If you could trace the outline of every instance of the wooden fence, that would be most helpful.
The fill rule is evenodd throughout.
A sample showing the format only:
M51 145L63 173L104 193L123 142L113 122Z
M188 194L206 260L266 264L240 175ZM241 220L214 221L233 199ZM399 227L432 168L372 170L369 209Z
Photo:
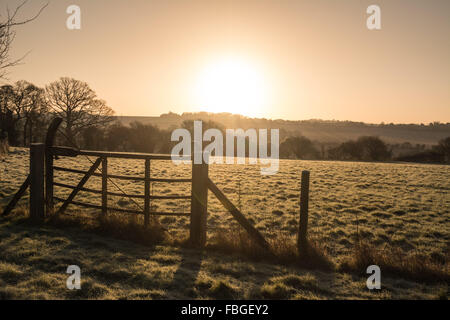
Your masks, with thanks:
M116 153L96 151L82 151L71 150L61 147L51 147L51 156L68 156L72 157L82 155L98 158L92 164L89 170L85 171L69 168L54 166L47 168L47 177L53 177L54 173L48 171L56 171L74 173L83 175L77 186L55 182L48 178L45 184L65 188L71 189L72 191L67 199L64 199L54 196L52 190L48 190L46 194L47 212L54 212L54 200L63 202L62 206L55 212L58 214L63 214L69 204L75 204L91 208L99 209L105 215L108 210L119 211L126 213L143 214L145 218L145 225L148 225L150 215L164 215L185 216L189 213L179 213L157 212L150 211L150 201L156 199L191 199L191 195L180 196L176 195L160 196L150 195L150 182L180 183L185 183L192 182L192 178L178 179L173 179L151 178L151 160L171 160L171 156L163 155L140 154L130 153ZM110 158L143 160L145 171L145 176L125 176L108 174L108 160ZM122 192L110 192L108 186L111 179L139 181L144 182L143 194L129 194ZM108 205L108 196L117 196L135 199L144 199L144 206L143 210L137 210L113 208ZM79 191L83 191L100 195L102 200L101 205L86 204L81 202L75 202L74 199ZM84 187L88 180L92 176L101 177L101 190L96 190ZM95 172L98 168L100 173Z
M207 190L208 164L192 164L192 176L188 178L157 178L151 176L151 160L172 161L172 157L168 155L112 152L77 150L70 147L53 147L47 148L45 157L49 158L60 157L77 157L84 156L95 159L88 171L56 166L46 166L46 182L47 188L45 201L47 214L63 214L70 204L84 207L98 209L105 216L109 210L124 213L144 215L144 225L148 226L151 216L190 216L190 239L193 245L203 246L206 241L207 194ZM109 158L138 160L142 160L144 167L144 176L125 176L108 174L108 162ZM191 183L191 194L181 195L150 195L150 186L151 182L157 182L170 184L181 183ZM191 213L177 212L163 212L151 210L151 201L156 200L177 200L180 199L191 199ZM111 179L138 181L145 183L141 194L129 194L122 191L118 192L110 191ZM111 207L108 203L108 196L117 196L144 200L144 207L140 210ZM54 171L66 172L83 175L76 186L53 181ZM101 206L74 200L80 191L101 195ZM86 188L85 185L91 176L101 177L101 190ZM68 197L64 199L54 195L53 187L60 187L72 190ZM63 203L57 210L54 206L55 200ZM47 164L52 160L47 159ZM36 148L35 144L32 148Z
M148 226L151 215L160 216L164 215L175 216L190 216L190 241L193 246L204 246L206 242L208 201L208 190L212 192L214 195L248 233L255 242L263 248L270 250L270 246L261 234L245 217L208 176L208 163L192 164L192 174L190 178L167 179L151 177L151 160L172 161L171 155L111 152L82 150L66 147L53 146L56 133L61 122L61 118L56 118L49 127L45 143L32 144L30 148L30 174L5 209L3 214L9 214L26 190L30 186L30 215L32 219L41 220L52 214L63 214L69 205L74 205L97 209L104 215L110 210L126 213L144 215L144 225ZM301 209L299 228L298 246L301 253L307 252L308 197L309 189L309 171L302 172ZM110 158L143 160L144 165L144 176L129 176L113 175L108 173L108 162ZM158 199L191 199L191 213L176 213L151 211L151 201ZM191 183L191 195L150 195L150 186L151 182L176 183ZM85 155L88 159L97 158L92 164L88 171L55 166L53 162L55 157L80 157ZM113 183L111 179L144 181L143 194L128 194L124 192L119 193L110 191L109 182ZM135 210L110 207L108 203L108 196L118 196L133 199L144 199L144 204L142 210ZM54 171L66 172L83 175L76 186L54 181ZM101 195L101 206L74 200L80 191ZM85 185L91 176L102 177L101 190L86 188ZM66 188L72 190L66 199L54 196L54 187ZM63 202L61 206L56 210L55 201Z

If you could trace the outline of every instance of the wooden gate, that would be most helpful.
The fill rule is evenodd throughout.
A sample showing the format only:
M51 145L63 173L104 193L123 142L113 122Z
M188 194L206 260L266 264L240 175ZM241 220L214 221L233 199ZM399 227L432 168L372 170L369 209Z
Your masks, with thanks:
M191 195L177 196L179 195L150 195L150 184L153 182L176 183L187 183L192 182L192 178L176 179L151 178L151 160L171 160L170 155L157 155L130 153L118 153L95 151L76 150L63 147L52 147L47 157L62 156L77 157L83 155L97 158L92 163L91 167L86 171L69 168L54 166L47 168L48 177L53 178L54 174L48 171L56 171L73 173L83 175L77 185L70 185L53 181L53 179L46 179L47 186L51 185L59 187L71 189L70 195L65 199L54 196L52 190L48 189L46 194L47 212L54 212L54 199L63 203L55 213L62 214L70 204L101 210L102 214L106 214L108 210L116 211L125 213L140 214L144 215L145 219L145 225L148 225L150 215L155 215L188 216L190 213L175 213L151 211L150 201L158 199L191 199ZM112 175L108 173L108 158L129 159L142 160L145 168L145 176L130 176ZM138 181L144 182L143 194L128 194L119 189L120 192L112 192L108 190L109 183L112 183L112 179ZM108 196L115 196L124 197L132 199L144 199L144 204L143 210L136 210L116 208L108 206ZM95 205L74 200L79 191L97 194L101 196L102 201L101 205ZM92 176L101 177L102 184L101 190L97 190L84 187L88 180Z
M162 179L151 176L151 160L173 161L171 155L113 152L82 150L75 148L54 146L55 135L63 119L55 118L49 127L45 143L32 144L30 148L30 174L2 213L9 214L26 190L30 186L30 216L37 220L44 220L46 216L53 214L63 214L70 204L80 206L97 209L104 215L110 210L126 213L143 215L145 227L149 224L151 215L190 216L190 243L195 246L205 246L206 238L208 190L210 190L258 245L265 249L270 250L270 246L260 233L213 182L208 176L208 163L192 164L192 173L191 178ZM144 176L129 176L113 175L108 173L108 158L143 160L144 167ZM151 201L159 199L191 199L191 213L176 213L151 211ZM307 225L309 172L304 171L302 178L302 188L301 217L299 235L299 247L305 253ZM150 186L151 182L176 183L191 183L191 195L150 195ZM109 191L109 182L115 185L112 179L139 181L144 181L143 194L128 194L118 188L121 193ZM86 156L93 165L86 171L56 166L54 164L54 157L79 157ZM108 202L108 196L117 196L144 200L144 207L140 210L109 207ZM77 185L71 185L54 181L54 171L60 171L83 175ZM102 203L98 205L75 200L76 195L81 191L101 195ZM102 177L101 191L85 187L86 182L93 176ZM64 199L54 195L54 187L66 188L72 190L68 197ZM54 204L55 200L63 203L56 211ZM91 158L97 159L93 162Z

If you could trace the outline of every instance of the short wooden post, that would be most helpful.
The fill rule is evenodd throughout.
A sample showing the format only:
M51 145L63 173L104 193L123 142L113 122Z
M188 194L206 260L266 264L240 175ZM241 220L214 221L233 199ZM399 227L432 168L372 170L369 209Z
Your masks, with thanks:
M145 159L145 185L144 196L145 194L144 201L144 226L148 228L150 216L150 159Z
M190 241L193 246L202 247L206 244L206 238L207 232L206 228L207 222L207 209L208 187L208 164L203 161L203 158L201 164L195 164L194 157L192 159L193 164L192 167L192 188L191 203L190 226Z
M103 157L102 160L102 212L103 216L106 216L107 214L108 203L107 192L108 175L108 171L107 167L108 165L108 161L107 157Z
M45 145L42 143L33 143L30 147L30 217L34 220L43 221L45 217L44 204L44 174L45 152Z
M310 171L302 171L301 185L300 206L300 219L299 223L298 244L298 250L300 255L307 254L308 244L307 239L308 217L309 193L309 185Z

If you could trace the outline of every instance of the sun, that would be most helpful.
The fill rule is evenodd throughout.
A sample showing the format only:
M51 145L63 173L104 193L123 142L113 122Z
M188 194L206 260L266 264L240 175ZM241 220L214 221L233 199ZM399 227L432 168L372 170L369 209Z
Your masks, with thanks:
M262 69L255 64L240 58L232 57L225 57L208 64L204 68L199 74L194 91L197 105L209 112L223 112L236 113L248 116L254 116L263 115L267 106L268 100L268 88Z

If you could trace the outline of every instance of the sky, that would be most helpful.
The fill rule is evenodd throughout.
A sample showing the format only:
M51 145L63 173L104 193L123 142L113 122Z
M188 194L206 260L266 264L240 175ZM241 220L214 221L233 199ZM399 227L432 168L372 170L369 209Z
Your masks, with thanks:
M11 55L17 58L28 53L21 65L10 70L8 82L27 80L43 87L63 75L87 82L118 115L155 116L171 111L176 113L201 111L238 113L253 117L294 120L313 119L362 121L372 123L407 123L450 122L450 1L446 0L370 0L307 0L121 0L50 0L48 6L37 20L18 28ZM81 8L81 30L70 30L66 27L67 7L74 4ZM381 30L369 30L366 25L368 5L377 4L381 10ZM21 13L24 18L31 16L47 1L30 0ZM1 0L0 11L4 15L6 6L13 7L22 2L17 0Z

